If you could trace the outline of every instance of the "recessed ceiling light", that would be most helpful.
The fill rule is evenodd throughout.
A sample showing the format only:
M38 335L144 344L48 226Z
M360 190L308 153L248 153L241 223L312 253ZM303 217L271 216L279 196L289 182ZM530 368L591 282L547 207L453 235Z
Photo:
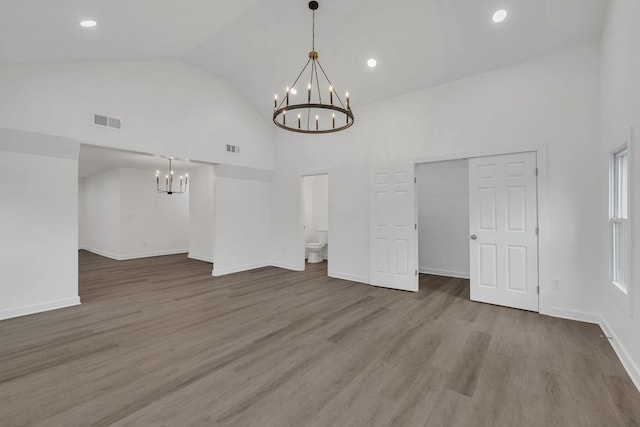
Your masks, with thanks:
M97 24L98 23L94 20L84 20L80 22L80 25L85 28L91 28L96 26Z
M369 60L368 58L367 65L371 68L372 68L376 67L377 63L376 59L372 58L370 58Z
M297 90L294 88L293 87L290 91L291 94L295 95L297 94Z
M503 9L502 9L495 11L492 18L493 22L498 23L499 23L505 20L507 16L507 11Z

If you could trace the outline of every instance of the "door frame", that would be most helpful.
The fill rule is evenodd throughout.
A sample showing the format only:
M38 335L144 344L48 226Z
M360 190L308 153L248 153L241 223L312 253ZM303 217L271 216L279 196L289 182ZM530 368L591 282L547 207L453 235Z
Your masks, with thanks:
M539 314L552 315L558 317L568 317L568 315L550 306L550 296L552 279L550 268L551 262L549 250L551 246L549 207L548 176L548 144L500 148L472 151L465 151L454 153L433 156L413 159L414 167L420 164L454 160L461 160L480 157L495 156L528 152L535 152L538 170L537 191L537 212L539 232L538 237L538 275L539 297L538 310ZM419 253L416 253L416 257L419 261ZM416 209L418 208L416 197Z
M328 230L327 239L329 242L329 237L331 233L331 221L332 215L331 208L332 206L330 194L331 184L331 177L328 169L313 170L315 171L304 172L300 174L299 189L300 187L300 198L299 233L298 242L299 240L298 253L301 254L299 261L299 271L305 271L306 267L305 254L306 250L305 245L305 236L304 227L305 221L304 214L305 216L304 195L304 178L314 176L327 175L328 187ZM328 275L331 271L331 261L327 257L327 269Z

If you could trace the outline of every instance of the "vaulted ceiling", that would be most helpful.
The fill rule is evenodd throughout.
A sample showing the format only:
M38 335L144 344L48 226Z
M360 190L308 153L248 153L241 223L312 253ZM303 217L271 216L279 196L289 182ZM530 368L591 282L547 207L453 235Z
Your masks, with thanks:
M311 45L311 13L305 0L21 0L0 2L0 65L50 62L174 58L183 60L223 77L260 111L270 116L273 96L291 84L306 61ZM599 40L608 0L319 0L320 6L316 16L316 47L323 65L338 90L349 91L354 105L360 105L443 83L517 62ZM491 22L491 14L500 7L508 10L508 17L501 25ZM82 29L77 23L87 18L95 19L99 24L93 29ZM366 60L371 57L377 58L378 66L374 69L367 68Z

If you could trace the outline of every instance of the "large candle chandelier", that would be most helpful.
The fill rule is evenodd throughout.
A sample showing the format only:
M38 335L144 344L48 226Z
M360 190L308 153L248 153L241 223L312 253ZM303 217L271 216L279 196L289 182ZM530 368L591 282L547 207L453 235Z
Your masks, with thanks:
M165 177L165 184L164 189L160 189L160 172L158 169L156 172L157 193L175 194L179 194L183 193L187 191L188 181L188 174L179 177L179 190L173 190L174 174L172 167L172 159L169 159L169 173Z
M349 94L345 94L346 105L327 76L318 59L318 53L315 49L315 12L319 6L317 1L309 1L309 8L312 12L312 49L309 53L307 62L292 85L287 87L284 97L278 103L278 94L274 99L274 105L273 122L281 128L291 131L303 133L329 133L346 129L353 125L354 117L350 107ZM303 91L306 82L306 103L290 103L290 96L295 95ZM323 103L323 94L326 95Z

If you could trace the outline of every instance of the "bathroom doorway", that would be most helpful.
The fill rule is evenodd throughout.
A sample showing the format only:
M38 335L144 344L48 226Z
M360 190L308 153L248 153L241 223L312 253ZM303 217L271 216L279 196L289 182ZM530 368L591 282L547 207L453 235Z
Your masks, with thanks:
M321 263L328 264L329 254L329 225L328 220L329 216L328 177L328 173L310 175L302 176L302 209L303 241L303 264L306 268L307 264L312 264L317 265Z

